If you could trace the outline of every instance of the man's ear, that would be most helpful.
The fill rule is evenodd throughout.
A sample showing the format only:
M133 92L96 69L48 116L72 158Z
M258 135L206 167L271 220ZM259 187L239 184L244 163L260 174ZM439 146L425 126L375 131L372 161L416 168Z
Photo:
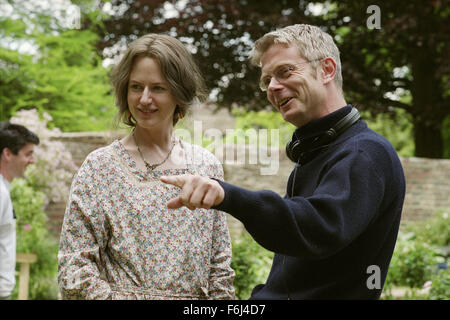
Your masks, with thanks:
M1 158L6 160L10 160L13 155L14 155L12 151L8 148L4 148L2 151Z
M337 70L337 66L335 60L331 57L326 57L328 58L324 58L321 62L321 70L322 82L323 84L327 84L331 82L334 78Z

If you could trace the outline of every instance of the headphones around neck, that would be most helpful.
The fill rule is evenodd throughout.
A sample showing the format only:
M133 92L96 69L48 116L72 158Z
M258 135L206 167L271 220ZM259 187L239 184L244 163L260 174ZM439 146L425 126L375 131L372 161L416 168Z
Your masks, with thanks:
M326 147L342 133L352 125L360 119L360 114L356 108L352 107L351 111L343 118L336 123L335 125L324 132L315 137L313 137L312 141L305 141L310 139L305 139L297 138L294 133L294 139L287 143L286 148L286 153L289 159L294 162L298 163L302 162L307 154L313 151Z

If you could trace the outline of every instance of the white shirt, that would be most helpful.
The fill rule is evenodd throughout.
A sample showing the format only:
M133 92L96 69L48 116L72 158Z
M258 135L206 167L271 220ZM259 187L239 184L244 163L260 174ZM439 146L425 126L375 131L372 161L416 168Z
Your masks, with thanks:
M15 274L16 252L16 220L13 214L13 208L10 196L10 184L0 173L0 297L5 297L11 295L15 285Z

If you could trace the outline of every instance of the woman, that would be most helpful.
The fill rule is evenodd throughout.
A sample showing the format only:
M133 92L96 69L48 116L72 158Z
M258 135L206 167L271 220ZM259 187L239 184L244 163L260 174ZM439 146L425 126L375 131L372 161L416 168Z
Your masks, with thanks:
M233 281L234 271L230 268L231 248L225 213L213 210L167 209L166 202L179 192L176 187L166 185L159 181L160 176L190 173L219 178L223 176L221 164L212 154L200 147L187 144L174 136L173 129L178 120L184 116L188 107L204 95L204 81L191 55L179 41L166 35L149 34L138 39L132 43L112 75L121 121L134 128L129 135L91 153L85 160L73 181L69 202L66 210L60 242L58 279L63 298L68 299L234 299Z

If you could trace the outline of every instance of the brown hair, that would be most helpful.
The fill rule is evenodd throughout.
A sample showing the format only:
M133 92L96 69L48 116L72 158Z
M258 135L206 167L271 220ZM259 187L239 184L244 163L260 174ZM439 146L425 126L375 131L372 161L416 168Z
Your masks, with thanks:
M132 42L119 63L113 70L111 77L111 81L115 90L116 104L119 108L118 117L124 124L134 127L136 124L129 110L127 99L129 78L135 60L139 57L148 57L157 60L160 66L162 73L166 80L171 92L180 103L175 110L173 121L174 126L179 119L180 112L184 116L188 108L206 97L206 89L204 80L199 69L192 56L183 44L178 40L170 36L161 34L147 34Z

